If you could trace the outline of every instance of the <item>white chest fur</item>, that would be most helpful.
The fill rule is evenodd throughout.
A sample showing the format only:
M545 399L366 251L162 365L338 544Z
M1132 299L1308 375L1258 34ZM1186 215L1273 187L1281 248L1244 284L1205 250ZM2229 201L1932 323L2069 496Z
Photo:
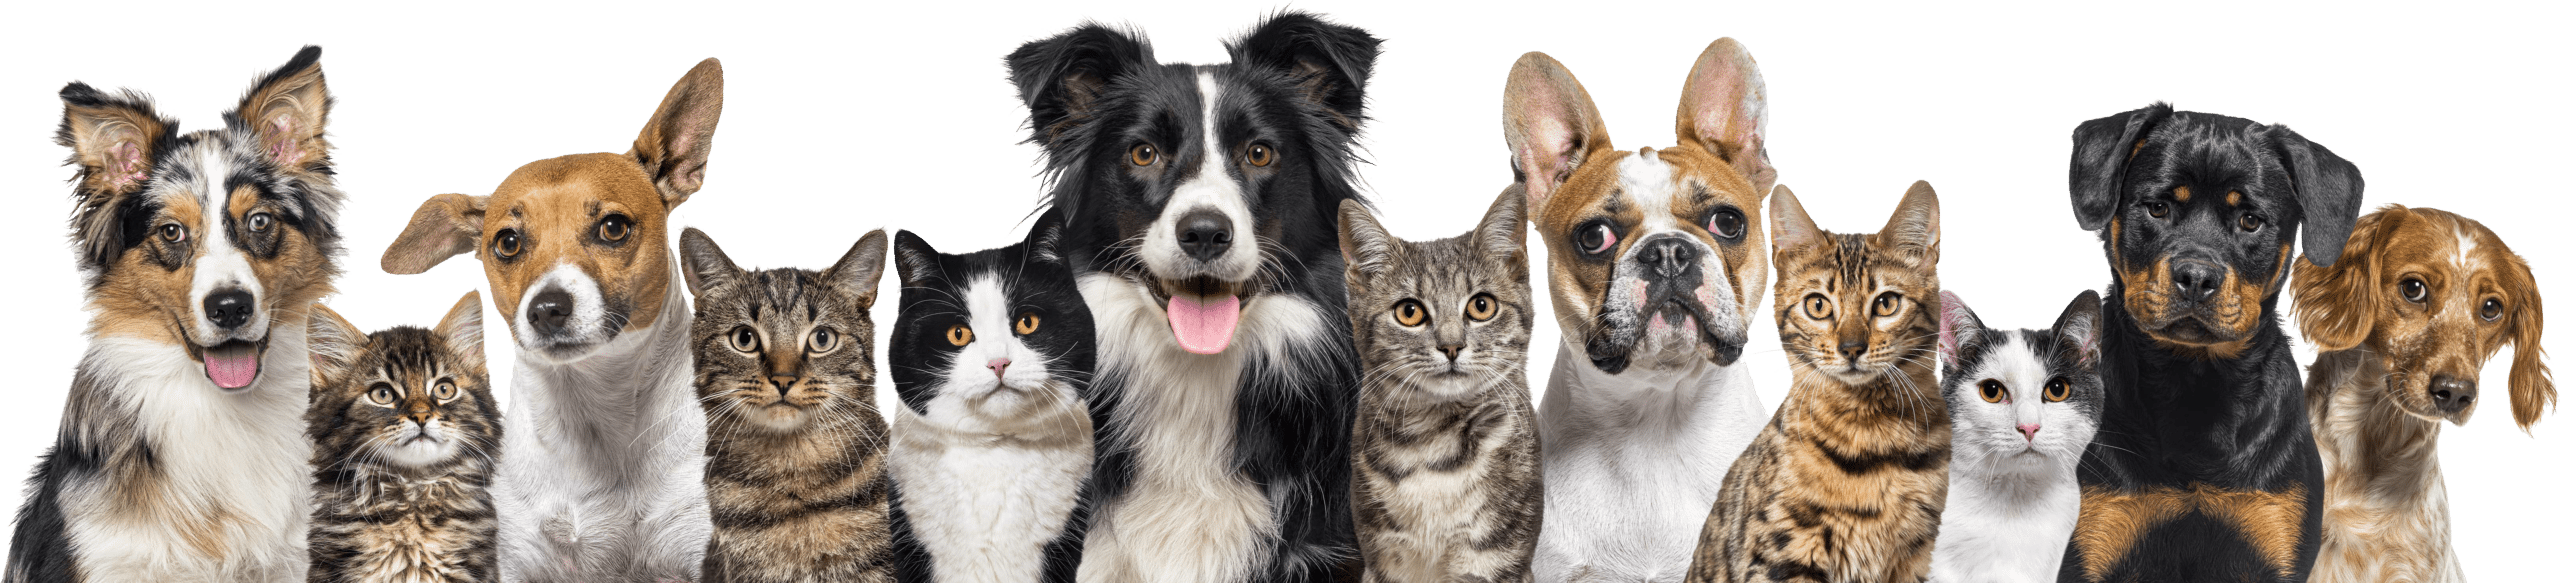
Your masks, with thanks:
M2076 524L2080 506L2080 493L2072 465L2047 463L2044 472L1999 474L1982 467L1953 467L1932 564L1932 580L1996 583L2052 581L2061 567L2065 546Z
M1092 466L1091 426L1078 401L1066 422L1052 424L1060 435L994 436L951 432L904 408L893 438L887 467L898 483L911 534L932 554L934 579L941 582L1028 583L1040 580L1044 546L1060 534L1076 505L1078 493Z
M1721 367L1701 363L1696 370L1654 371L1632 368L1617 376L1600 372L1578 348L1567 343L1560 350L1539 412L1546 504L1533 570L1538 581L1549 583L1595 581L1681 581L1687 572L1698 535L1730 466L1761 430L1769 417L1743 364Z

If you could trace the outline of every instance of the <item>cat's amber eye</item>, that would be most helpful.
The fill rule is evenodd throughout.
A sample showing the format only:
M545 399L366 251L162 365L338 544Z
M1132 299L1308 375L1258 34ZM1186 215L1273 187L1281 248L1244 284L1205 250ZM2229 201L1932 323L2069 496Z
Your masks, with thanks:
M2008 397L2008 392L2004 383L1995 379L1986 379L1977 384L1979 396L1988 403L2000 403L2006 401Z
M1413 300L1404 300L1399 302L1393 307L1392 312L1397 322L1408 327L1418 326L1425 323L1430 319L1428 313L1420 303Z
M2046 402L2060 402L2066 400L2070 397L2072 388L2070 382L2063 378L2053 378L2046 383L2043 390L2043 397Z
M396 391L389 384L375 384L367 393L367 398L376 405L385 406L392 406L398 397Z
M1274 159L1274 151L1269 147L1258 143L1249 147L1246 152L1245 161L1255 167L1267 167Z
M1827 299L1819 295L1808 295L1803 304L1806 315L1814 319L1828 319L1831 315L1831 306Z
M966 346L974 341L974 331L964 324L950 326L946 331L946 339L952 346Z
M1131 163L1140 166L1150 166L1157 160L1158 152L1152 144L1139 144L1132 148L1129 155Z
M1874 298L1873 315L1880 317L1888 317L1897 314L1901 307L1903 296L1898 293L1886 293Z
M1028 312L1024 312L1016 318L1013 324L1014 332L1018 335L1028 335L1034 333L1040 328L1041 320L1038 315Z
M761 346L760 338L754 329L746 326L740 326L735 328L727 335L730 343L735 350L744 353L755 353L759 351Z
M838 334L831 328L822 326L811 330L809 338L809 345L812 354L822 354L830 352L836 348L839 343Z
M1498 305L1489 294L1478 294L1468 301L1466 313L1469 319L1480 322L1489 320L1498 313Z
M458 396L458 387L453 383L449 381L440 381L434 387L432 391L433 398L437 400L439 403L448 402L454 399Z

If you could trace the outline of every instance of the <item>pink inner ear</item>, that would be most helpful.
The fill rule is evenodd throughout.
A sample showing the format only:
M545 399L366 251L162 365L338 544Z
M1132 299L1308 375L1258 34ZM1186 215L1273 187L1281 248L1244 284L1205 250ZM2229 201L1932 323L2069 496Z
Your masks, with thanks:
M271 124L273 140L269 148L270 157L278 164L290 166L298 163L302 157L302 152L297 146L299 141L292 135L292 126L289 118L278 117Z
M128 141L123 141L111 146L107 151L110 175L109 179L117 186L121 187L139 183L147 178L144 168L141 150L138 144Z

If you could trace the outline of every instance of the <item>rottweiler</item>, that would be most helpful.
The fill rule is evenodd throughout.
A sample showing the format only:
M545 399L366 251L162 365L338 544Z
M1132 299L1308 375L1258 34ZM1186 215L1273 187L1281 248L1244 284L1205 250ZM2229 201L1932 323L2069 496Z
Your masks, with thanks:
M2077 467L2083 498L2080 519L2067 549L2058 581L2303 581L2316 559L2321 530L2322 468L2304 407L2301 374L2275 311L2299 239L2304 258L2322 267L2338 260L2362 203L2363 181L2356 166L2288 128L2229 116L2176 110L2163 103L2081 123L2073 133L2070 199L2081 228L2099 232L2114 280L2103 303L2103 369L2108 394L2097 437Z

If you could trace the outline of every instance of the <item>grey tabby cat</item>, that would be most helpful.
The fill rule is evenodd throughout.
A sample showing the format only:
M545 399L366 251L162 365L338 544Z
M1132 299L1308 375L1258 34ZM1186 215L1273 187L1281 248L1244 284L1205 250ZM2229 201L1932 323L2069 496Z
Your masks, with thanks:
M697 309L691 331L697 393L708 416L705 485L714 530L701 571L706 582L889 582L892 576L888 478L884 462L889 426L874 405L873 326L869 316L885 260L887 237L877 229L866 234L833 266L823 271L787 268L750 271L739 268L702 231L687 228L681 240L683 274Z
M1344 201L1338 211L1353 341L1365 370L1353 434L1354 518L1366 582L1527 581L1543 509L1539 438L1524 370L1533 317L1530 271L1525 253L1523 196L1517 190L1502 194L1471 234L1419 243L1396 240L1356 201Z
M486 371L479 296L474 292L465 295L433 330L399 326L366 335L326 306L312 306L308 339L313 364L311 402L305 417L314 455L313 513L308 534L310 583L402 582L421 583L497 581L495 513L488 487L494 473L501 437L500 415Z

